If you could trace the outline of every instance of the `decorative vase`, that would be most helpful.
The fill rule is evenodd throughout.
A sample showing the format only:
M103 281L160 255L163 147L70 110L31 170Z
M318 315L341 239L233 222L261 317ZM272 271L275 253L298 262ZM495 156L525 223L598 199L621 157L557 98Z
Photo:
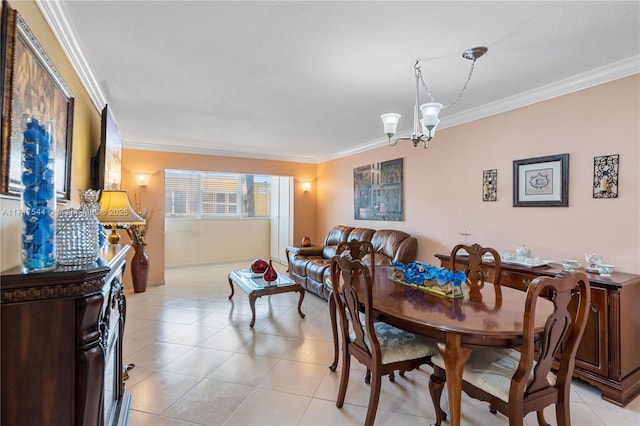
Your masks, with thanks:
M24 187L22 193L22 249L21 256L22 268L24 272L36 272L50 270L56 267L55 246L56 193L55 186L55 142L53 136L53 120L46 117L39 117L26 113L22 118L22 166L21 181Z
M301 242L301 246L303 247L307 247L311 246L311 242L310 237L306 236L304 236Z
M145 250L146 245L132 245L135 251L131 264L131 272L134 291L136 293L140 293L146 291L149 268L149 260Z
M273 261L269 260L269 264L267 269L264 273L263 277L265 281L270 282L276 281L278 276L277 273L273 267L272 262Z
M96 260L100 246L99 237L101 226L96 216L99 209L98 199L100 191L91 189L79 192L81 202L80 209L71 208L61 211L57 218L56 229L56 250L58 263L65 265L84 265Z

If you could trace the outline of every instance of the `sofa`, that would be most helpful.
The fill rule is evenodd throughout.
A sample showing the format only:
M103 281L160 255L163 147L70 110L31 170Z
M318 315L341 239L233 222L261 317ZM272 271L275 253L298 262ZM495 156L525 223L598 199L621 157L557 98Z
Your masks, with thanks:
M375 251L374 255L375 265L387 265L394 261L398 261L406 264L416 260L417 252L417 239L402 231L396 230L376 230L365 228L359 228L340 225L332 227L321 246L299 247L287 247L287 254L289 262L289 277L308 291L328 300L332 292L332 288L330 280L330 264L340 242L353 240L364 241L370 241ZM371 254L366 254L363 258L364 263L371 266Z

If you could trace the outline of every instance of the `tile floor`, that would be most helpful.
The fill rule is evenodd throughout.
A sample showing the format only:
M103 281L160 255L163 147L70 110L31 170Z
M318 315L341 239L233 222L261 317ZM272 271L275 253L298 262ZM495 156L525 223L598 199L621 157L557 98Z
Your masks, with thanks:
M133 396L129 425L361 425L364 421L370 388L361 380L365 370L354 360L344 408L336 409L335 402L339 381L339 372L331 372L327 367L332 358L331 336L325 300L308 293L305 297L302 309L307 318L301 319L296 311L298 293L279 294L258 299L256 307L256 323L253 330L249 328L250 309L246 295L237 288L232 302L227 299L230 292L227 276L229 270L247 268L247 263L185 267L166 270L166 285L150 287L144 294L127 293L127 317L124 346L124 362L136 364L126 385ZM384 380L376 421L377 425L429 425L435 420L428 390L429 366L396 378L395 384ZM602 400L598 389L574 380L571 397L572 424L577 425L640 425L640 397L623 409ZM505 416L491 414L484 404L463 396L462 423L468 425L508 425ZM525 418L527 426L537 424L534 413ZM553 410L548 408L547 421L556 425Z

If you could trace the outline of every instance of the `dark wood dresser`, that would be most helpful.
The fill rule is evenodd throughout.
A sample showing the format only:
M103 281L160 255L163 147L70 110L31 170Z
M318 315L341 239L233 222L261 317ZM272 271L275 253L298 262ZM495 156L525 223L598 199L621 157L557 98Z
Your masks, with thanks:
M101 252L99 260L85 267L60 267L50 272L22 274L19 268L4 271L0 277L1 351L1 425L118 425L127 423L131 398L122 381L122 344L126 307L122 281L128 246L106 246Z
M583 338L576 356L574 375L599 388L602 392L602 398L617 405L624 406L640 393L640 307L640 275L614 272L610 278L603 278L597 273L587 273L591 287L591 308ZM562 267L556 264L535 268L522 267L503 263L500 284L524 290L531 281L539 276L554 276L562 272ZM450 255L439 254L435 256L440 260L442 266L449 267ZM457 263L464 263L464 258L459 258Z

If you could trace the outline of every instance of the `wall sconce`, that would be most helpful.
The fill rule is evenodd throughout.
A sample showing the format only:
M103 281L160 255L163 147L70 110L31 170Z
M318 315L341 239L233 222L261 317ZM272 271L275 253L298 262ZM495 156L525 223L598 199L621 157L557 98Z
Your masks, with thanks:
M606 156L594 157L593 193L593 198L618 198L618 181L619 159L619 155Z
M497 169L490 170L483 170L483 194L482 201L497 201Z
M135 178L138 185L141 186L145 186L145 187L149 184L151 176L150 174L135 174Z
M303 182L301 182L301 186L303 191L305 192L309 192L311 188L311 182L307 181Z

